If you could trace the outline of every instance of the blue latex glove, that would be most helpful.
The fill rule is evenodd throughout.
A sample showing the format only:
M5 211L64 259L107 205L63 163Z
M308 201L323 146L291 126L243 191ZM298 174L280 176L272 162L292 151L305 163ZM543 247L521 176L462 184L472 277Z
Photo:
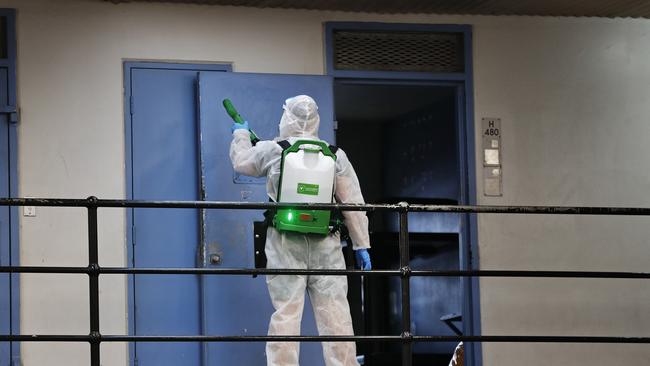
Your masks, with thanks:
M372 268L371 261L369 253L367 249L357 249L359 250L355 250L355 256L357 264L358 267L363 270L371 270Z
M242 129L249 130L249 128L248 121L244 121L243 123L233 123L231 130L233 132L238 129Z

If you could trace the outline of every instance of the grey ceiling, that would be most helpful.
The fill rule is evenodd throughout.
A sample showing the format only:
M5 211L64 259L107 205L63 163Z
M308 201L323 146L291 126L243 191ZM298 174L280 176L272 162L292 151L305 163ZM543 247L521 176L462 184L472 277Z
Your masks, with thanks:
M490 15L526 15L559 16L618 17L650 17L650 0L477 0L103 0L115 3L142 2L163 2L186 3L213 5L228 5L267 8L283 8L325 10L335 10L357 12L367 12L397 14L402 13L459 14Z

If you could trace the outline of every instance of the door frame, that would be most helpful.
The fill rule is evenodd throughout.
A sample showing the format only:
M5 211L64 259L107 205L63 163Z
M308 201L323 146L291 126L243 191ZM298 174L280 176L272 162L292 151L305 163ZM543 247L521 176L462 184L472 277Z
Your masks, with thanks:
M17 122L19 118L17 104L17 78L16 67L17 59L16 22L16 10L4 8L0 10L0 15L6 19L7 59L0 59L0 66L7 68L7 89L8 105L0 105L0 113L7 114L8 132L8 169L7 174L9 190L9 198L18 198L18 161L17 157L18 151ZM9 206L8 244L9 260L8 266L20 266L19 235L19 206ZM11 334L20 334L20 276L16 274L9 274L10 278L9 287L10 324L8 324ZM10 342L10 362L20 362L20 342Z
M196 71L198 80L198 73L202 71L215 71L228 72L232 71L232 65L225 63L197 63L176 61L123 60L124 115L125 131L125 157L126 199L130 200L134 199L133 189L134 181L133 158L132 109L132 80L133 70L140 69L171 70L184 70ZM133 218L134 208L126 209L126 233L127 255L127 267L135 268L133 242L135 228ZM128 334L135 335L135 290L134 275L128 275L127 303ZM129 342L129 365L133 365L136 358L136 342ZM198 125L198 120L194 122Z
M325 49L326 73L334 78L335 83L391 85L417 85L450 86L456 88L457 102L457 117L460 170L460 205L476 205L477 201L473 89L472 25L436 24L416 24L361 22L325 22ZM463 35L464 45L464 73L443 73L379 71L339 70L334 69L333 33L340 30L401 31L447 33L459 33ZM463 297L463 334L468 335L481 334L480 302L480 279L476 277L462 277L461 282ZM459 233L460 249L460 264L462 270L479 270L477 214L466 214ZM468 365L482 366L482 347L480 343L465 343Z

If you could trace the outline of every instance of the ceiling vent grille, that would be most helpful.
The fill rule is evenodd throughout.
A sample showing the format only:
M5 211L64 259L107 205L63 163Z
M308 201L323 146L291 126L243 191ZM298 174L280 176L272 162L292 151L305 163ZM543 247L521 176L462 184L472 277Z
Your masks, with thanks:
M413 72L451 73L464 73L463 33L364 31L333 31L334 69L339 70L390 71Z

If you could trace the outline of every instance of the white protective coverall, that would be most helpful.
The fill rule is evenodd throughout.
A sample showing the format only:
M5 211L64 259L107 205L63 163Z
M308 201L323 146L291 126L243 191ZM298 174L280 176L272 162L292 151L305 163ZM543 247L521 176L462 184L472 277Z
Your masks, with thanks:
M345 276L316 276L268 275L266 282L275 311L271 318L268 335L299 335L306 288L309 294L320 335L354 335L347 296L347 280ZM280 173L280 165L282 149L276 141L287 140L292 144L299 138L318 139L319 117L316 104L311 97L302 95L287 99L279 126L280 136L272 141L261 141L252 147L247 129L234 130L230 151L230 156L234 170L246 176L267 176L267 193L272 200L276 200ZM273 269L346 269L338 233L326 235L280 232L272 227L268 227L266 245L267 267ZM336 164L335 199L342 203L364 203L356 173L343 150L338 148ZM326 366L357 366L355 342L322 342ZM267 365L280 366L299 365L299 342L268 342L266 346ZM368 221L364 211L344 211L343 215L355 249L369 248Z

